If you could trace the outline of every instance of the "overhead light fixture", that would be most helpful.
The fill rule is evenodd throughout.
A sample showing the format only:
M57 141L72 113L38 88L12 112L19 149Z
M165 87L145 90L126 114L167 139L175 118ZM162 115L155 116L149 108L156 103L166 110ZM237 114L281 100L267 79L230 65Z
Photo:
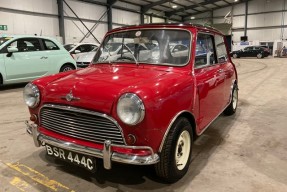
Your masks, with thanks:
M195 19L195 17L193 16L191 17L189 18L191 19Z
M173 9L177 8L177 5L172 5L172 8L175 8Z
M234 2L238 2L238 0L234 0Z

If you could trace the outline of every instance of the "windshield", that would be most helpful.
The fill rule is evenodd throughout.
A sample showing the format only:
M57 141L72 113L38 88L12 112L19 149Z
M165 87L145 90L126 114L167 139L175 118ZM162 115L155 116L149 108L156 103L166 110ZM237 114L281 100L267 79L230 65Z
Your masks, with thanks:
M136 30L114 33L106 37L103 42L101 46L94 59L95 63L117 62L134 63L145 63L163 65L184 65L188 62L190 53L190 48L191 36L189 32L183 30L161 29L150 29L146 30Z
M73 44L68 44L64 45L64 48L68 51L69 51L75 47L77 45Z
M0 40L0 47L2 45L7 41L13 38L11 37L1 37Z

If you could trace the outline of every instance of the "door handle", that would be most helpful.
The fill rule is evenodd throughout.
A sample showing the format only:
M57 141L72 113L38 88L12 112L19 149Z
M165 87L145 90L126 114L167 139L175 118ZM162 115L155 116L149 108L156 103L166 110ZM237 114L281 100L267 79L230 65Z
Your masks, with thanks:
M39 59L47 59L48 57L43 56Z

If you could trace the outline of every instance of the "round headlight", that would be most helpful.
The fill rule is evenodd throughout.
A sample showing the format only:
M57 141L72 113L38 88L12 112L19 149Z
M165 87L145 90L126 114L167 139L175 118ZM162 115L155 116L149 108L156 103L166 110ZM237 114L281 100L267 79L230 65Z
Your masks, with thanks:
M25 102L29 107L34 108L39 105L40 99L40 92L37 86L31 83L28 83L25 87L23 93L23 97Z
M131 93L127 93L123 95L122 95L119 100L117 106L117 114L121 120L122 121L127 124L130 125L135 125L139 123L143 120L145 114L145 110L144 105L142 101L136 94Z

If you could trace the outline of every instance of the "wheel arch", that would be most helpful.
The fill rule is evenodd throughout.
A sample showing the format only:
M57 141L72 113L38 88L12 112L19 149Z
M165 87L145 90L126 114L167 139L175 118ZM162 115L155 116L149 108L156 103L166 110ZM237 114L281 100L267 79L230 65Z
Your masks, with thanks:
M193 139L194 141L197 138L196 125L195 119L193 114L191 112L187 111L182 111L176 114L172 120L169 125L164 135L162 140L158 151L161 152L164 144L166 140L167 136L169 133L171 128L177 119L183 117L187 118L190 123L192 127Z

